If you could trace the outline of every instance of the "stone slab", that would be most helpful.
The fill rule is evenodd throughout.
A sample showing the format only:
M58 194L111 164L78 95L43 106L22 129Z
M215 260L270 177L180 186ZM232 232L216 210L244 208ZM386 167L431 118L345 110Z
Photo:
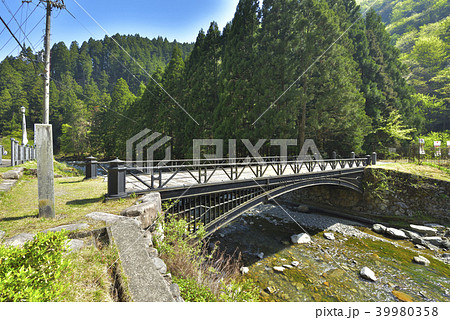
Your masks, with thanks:
M0 184L0 192L7 192L16 184L18 180L3 180Z
M108 224L112 224L117 222L118 221L123 219L127 219L127 217L117 215L108 213L100 212L93 212L88 214L87 213L86 217L98 221L103 221Z
M7 239L5 239L2 243L2 245L8 246L21 247L25 244L25 242L31 241L33 240L35 235L33 234L27 233L23 233Z
M63 230L68 231L75 231L83 229L87 229L89 226L88 224L84 223L80 224L75 224L63 225L47 229L41 232L44 232L42 233L54 232L58 232Z
M23 167L19 167L12 170L10 170L2 174L1 173L2 178L6 180L8 179L13 180L17 180L21 178L23 174L24 169Z
M137 225L132 221L128 219L119 221L111 226L110 231L111 237L118 249L121 262L123 269L128 280L128 287L132 300L136 302L173 302L174 300L168 286L162 276L153 263L147 252L142 233Z

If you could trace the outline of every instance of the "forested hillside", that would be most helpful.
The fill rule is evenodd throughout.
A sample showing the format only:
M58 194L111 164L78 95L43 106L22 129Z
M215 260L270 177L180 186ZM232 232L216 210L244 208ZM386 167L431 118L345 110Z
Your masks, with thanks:
M56 44L52 51L51 117L56 143L62 153L86 154L91 153L108 159L114 156L125 157L125 141L145 128L172 137L172 156L178 158L192 157L192 139L250 139L254 145L260 139L297 139L300 145L307 138L314 139L325 157L335 151L346 157L353 151L362 154L375 151L386 155L388 148L408 145L412 138L440 126L446 128L442 115L448 105L448 75L439 73L448 68L448 37L442 36L443 25L435 28L436 38L443 42L446 55L441 57L439 66L422 64L434 72L432 78L420 78L411 61L427 61L428 51L420 50L420 41L415 40L410 50L397 49L380 16L371 10L363 18L355 0L264 0L261 7L257 0L240 0L234 19L221 31L213 21L207 31L200 30L195 44L175 44L161 38L150 40L137 36L113 36L144 68L145 72L108 37L101 41L90 40L79 46L75 43L68 48L62 43ZM31 51L19 57L9 57L0 64L0 128L2 136L18 129L18 106L26 105L31 123L40 121L42 100L42 63L32 63L26 57L39 60ZM417 81L422 81L427 88L417 94L407 80L418 89ZM245 147L238 144L237 155L244 155ZM429 89L442 78L441 87ZM422 32L432 34L421 29L414 35L419 39ZM398 35L396 44L407 43ZM263 147L265 155L275 151ZM148 73L159 83L150 80ZM356 21L347 33L343 33Z
M72 42L69 48L62 42L54 44L51 51L51 95L50 120L54 128L55 144L59 150L61 134L72 131L74 136L73 141L77 141L77 147L67 141L67 137L63 137L63 151L89 151L90 136L93 125L92 119L99 109L110 104L112 90L120 78L124 79L132 92L138 94L143 84L148 82L149 75L166 67L175 46L180 47L183 58L187 58L194 44L178 44L159 37L151 40L137 35L114 35L113 39L106 37L102 40L90 40L80 45L76 42ZM32 130L33 124L42 122L43 88L43 74L42 52L34 53L30 49L16 57L7 57L0 64L0 135L7 136L21 129L20 107L25 106L27 110L28 127ZM128 54L121 50L115 41L127 50ZM143 68L139 67L130 57L134 57Z
M380 0L373 7L381 16L383 21L386 25L386 30L391 34L393 43L401 52L401 60L408 68L409 72L407 77L408 81L418 91L416 97L427 116L426 128L430 131L443 131L449 129L450 121L450 2L446 0ZM374 2L370 0L358 0L361 4L362 10Z

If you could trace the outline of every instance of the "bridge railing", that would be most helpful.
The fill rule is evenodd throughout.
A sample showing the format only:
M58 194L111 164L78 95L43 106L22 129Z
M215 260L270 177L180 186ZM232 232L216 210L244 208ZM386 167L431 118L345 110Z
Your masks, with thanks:
M127 177L140 185L142 189L134 190L134 192L141 193L170 187L169 183L175 183L176 178L190 179L193 184L202 184L216 182L213 178L219 175L223 179L230 181L241 179L258 178L291 174L299 174L317 171L340 170L356 167L364 167L371 164L376 164L376 153L357 159L353 152L351 158L341 159L311 160L304 160L297 157L278 157L242 158L204 159L200 160L192 159L161 161L140 161L127 162L116 159L107 163L108 181L108 197L112 198L123 197L133 191L126 192ZM86 163L86 178L96 178L97 166L103 165L90 156Z

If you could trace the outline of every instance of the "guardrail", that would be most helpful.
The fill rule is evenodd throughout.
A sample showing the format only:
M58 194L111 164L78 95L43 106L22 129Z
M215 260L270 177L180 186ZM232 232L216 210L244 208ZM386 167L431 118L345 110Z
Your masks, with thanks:
M11 138L11 155L10 153L11 159L11 166L16 166L14 165L22 164L28 161L37 159L36 158L36 150L35 146L25 145L19 144L19 142L13 138ZM3 154L3 146L1 151ZM0 158L0 164L1 162L1 156Z
M129 175L146 187L140 191L145 192L168 187L168 183L181 174L181 173L193 180L194 184L204 184L212 181L211 178L218 173L231 182L242 178L244 170L254 178L266 177L269 171L279 177L289 171L289 174L299 174L306 172L333 170L371 165L378 161L375 153L357 159L352 151L351 158L346 159L302 160L297 157L281 157L239 158L231 159L227 158L217 159L195 159L173 160L163 162L157 161L128 162L117 159L107 162L97 162L96 158L90 156L86 160L86 179L97 178L97 170L99 166L108 174L108 198L119 198L127 196L126 182Z

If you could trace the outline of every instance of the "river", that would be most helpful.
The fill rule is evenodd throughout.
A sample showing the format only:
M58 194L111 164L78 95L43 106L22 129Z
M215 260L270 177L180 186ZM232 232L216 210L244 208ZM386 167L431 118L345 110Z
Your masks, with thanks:
M303 213L275 204L263 204L252 209L225 227L217 231L210 239L211 243L218 241L221 249L231 253L237 250L241 253L244 265L249 268L249 272L243 276L252 279L261 289L261 300L268 301L396 301L402 300L423 301L450 301L450 265L434 257L442 257L443 251L436 252L416 249L410 241L389 239L372 232L369 226L350 220L313 213ZM291 235L306 232L311 236L312 242L305 244L293 244L290 240ZM375 282L363 279L360 275L360 269L367 267L374 271L377 278ZM420 265L412 262L413 258L420 254L432 262L429 266ZM329 240L324 237L324 232L333 233L335 240ZM285 266L283 271L276 271L273 267Z

